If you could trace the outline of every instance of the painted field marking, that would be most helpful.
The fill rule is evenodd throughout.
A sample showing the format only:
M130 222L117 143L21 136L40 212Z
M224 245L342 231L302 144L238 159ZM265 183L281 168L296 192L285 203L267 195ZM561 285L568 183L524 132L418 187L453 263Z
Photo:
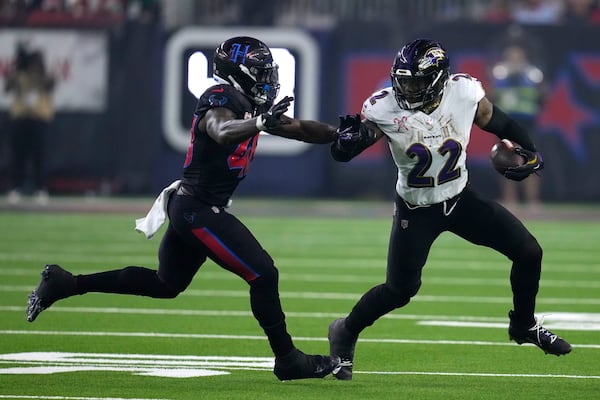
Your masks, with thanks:
M456 372L433 372L403 371L393 372L371 371L352 371L355 373L361 374L384 375L421 375L444 376L477 377L485 377L502 378L506 377L513 378L551 378L555 379L559 378L570 379L600 379L600 376L590 375L574 375L552 374L513 374L491 373L478 373Z
M287 272L283 269L280 274L281 279L289 281L308 282L362 283L380 283L385 276L377 274L370 274L368 277L361 274L352 274L346 273L343 275L337 274L315 273L305 273ZM446 286L454 286L458 285L473 286L481 286L508 287L510 283L508 277L504 278L476 277L463 277L459 278L451 276L431 276L427 278L427 284L431 285ZM600 288L600 283L596 280L585 280L577 275L571 275L562 279L544 279L540 282L543 287L564 288ZM231 274L227 272L218 271L201 271L202 280L231 280ZM0 270L0 276L27 276L32 275L31 269L12 269ZM2 285L0 287L6 290L11 288L28 291L33 287ZM592 273L595 271L588 268L585 272ZM581 279L573 279L576 276ZM36 271L36 276L40 275Z
M586 331L600 331L600 314L596 313L576 313L552 312L542 316L541 321L547 329ZM417 322L418 325L456 327L483 328L506 328L506 323L479 321L440 320L431 319L433 320L422 320Z
M295 268L304 268L318 266L320 272L324 267L328 270L342 270L346 273L353 271L361 271L350 276L361 275L363 271L370 271L381 274L380 279L385 278L386 254L381 257L367 257L353 258L345 260L328 258L300 257L278 257L278 262L280 273L288 277L305 275L295 273ZM496 272L504 273L510 271L510 263L501 260L481 259L475 261L469 260L461 253L457 258L449 260L446 256L443 263L438 263L428 271L473 271ZM9 267L0 271L0 275L27 276L38 276L45 262L43 258L34 254L22 254L0 253L0 260L9 263L16 261L28 261L40 265L33 268L23 268ZM545 261L543 271L564 274L582 273L589 274L600 274L600 266L587 263L573 261L568 263L559 261L553 262ZM211 264L218 269L208 269L201 272L203 278L219 280L232 278L230 273L220 269L216 265ZM139 265L155 264L155 257L124 257L119 258L124 265L138 261ZM69 256L69 265L87 264L89 255L84 253L81 257ZM88 268L78 268L75 272L79 274L91 274L99 271ZM338 274L324 274L333 278L344 279ZM322 277L321 273L311 274L312 275ZM113 262L119 263L118 256ZM368 279L372 279L373 275L369 274Z
M83 331L41 331L19 330L0 330L0 335L15 335L70 336L113 337L131 337L185 339L196 339L243 340L253 340L264 341L267 339L263 336L239 335L211 334L185 334L177 333L115 332ZM366 343L391 344L443 345L489 346L516 346L513 342L507 341L500 342L484 341L439 340L428 340L376 338L361 338L360 341ZM327 338L321 337L294 337L294 341L317 342L327 341ZM576 348L600 349L600 344L571 344ZM525 342L525 346L531 345Z
M438 303L445 303L512 304L512 297L486 296L455 296L423 295L419 294L410 301L415 302ZM317 292L293 292L287 291L280 294L280 298L291 299L335 300L346 300L357 301L363 293ZM179 295L182 297L192 296L197 297L208 297L247 298L249 293L245 290L209 290L189 289ZM536 304L582 305L600 305L600 298L563 298L541 297L536 300ZM25 294L29 294L34 287L19 287L17 288ZM3 291L9 291L10 287L5 286Z
M203 316L252 317L252 311L208 310L164 309L158 308L138 308L116 307L73 307L53 306L47 312L54 312L110 314L166 315ZM457 315L453 316L439 315L390 313L383 316L386 319L409 320L456 321L489 322L508 323L508 317L463 316ZM600 313L570 313L546 311L540 311L537 315L544 318L548 321L553 320L553 316L568 315L577 316L579 322L585 322L594 323L599 322ZM297 318L325 318L330 319L339 318L344 315L340 313L328 313L302 312L286 311L286 316ZM0 306L0 312L17 312L24 313L26 307L22 306ZM580 330L575 327L568 326L561 329L576 330Z
M252 370L272 370L274 363L272 357L241 357L219 356L182 356L160 355L129 354L95 353L43 352L24 352L21 353L0 354L0 364L25 364L25 366L0 368L0 375L23 374L49 374L70 372L95 371L128 372L134 375L175 378L194 378L210 376L227 375L231 373L227 370L247 369Z
M129 354L95 353L43 352L25 352L23 353L0 354L0 363L21 364L28 365L23 367L16 367L0 368L0 374L48 374L87 371L111 371L132 373L138 375L178 378L183 378L211 376L204 367L220 369L211 375L226 375L230 373L221 371L223 369L272 371L273 365L273 358L261 357L181 356L163 355ZM353 371L358 374L385 375L422 375L445 376L462 376L500 378L541 378L564 379L600 379L600 376L593 375L521 374L452 372L434 371ZM64 397L48 396L36 398L59 399L72 399L91 400L94 398L78 397ZM105 398L96 398L100 400L117 400ZM21 398L30 398L26 396Z
M33 396L23 395L6 395L0 394L0 399L32 399L55 400L168 400L166 399L150 398L146 399L142 398L124 398L102 397L84 397L76 396L78 397L66 396L49 396L37 395Z

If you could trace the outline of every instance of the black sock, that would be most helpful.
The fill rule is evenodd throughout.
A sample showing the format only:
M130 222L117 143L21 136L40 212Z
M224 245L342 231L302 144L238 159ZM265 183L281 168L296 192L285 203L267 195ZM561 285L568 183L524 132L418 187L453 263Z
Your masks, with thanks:
M285 322L281 322L281 323L271 327L263 328L266 335L267 335L269 342L271 348L276 357L280 357L284 356L288 354L295 348L291 337L287 331Z
M281 357L291 352L295 347L291 337L287 331L284 314L281 305L276 281L269 281L262 277L251 283L250 288L250 303L253 314L267 336L272 350L276 357Z

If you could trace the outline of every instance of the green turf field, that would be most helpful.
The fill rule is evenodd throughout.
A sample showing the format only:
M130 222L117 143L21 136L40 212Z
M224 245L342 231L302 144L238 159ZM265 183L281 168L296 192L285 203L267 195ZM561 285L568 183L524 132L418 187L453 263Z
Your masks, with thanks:
M507 339L507 312L511 306L508 260L488 249L477 247L446 233L435 244L424 272L423 287L411 304L386 316L364 332L357 346L354 380L348 382L332 379L279 382L272 373L272 357L265 337L250 313L246 283L210 262L204 265L188 290L174 300L162 300L118 295L90 294L61 301L40 315L34 323L25 322L26 295L37 285L44 263L58 263L78 274L131 265L155 266L160 235L149 242L133 230L135 214L18 212L2 211L0 219L0 399L324 399L599 399L600 391L600 224L596 221L526 221L545 249L538 313L545 316L545 325L572 343L574 352L565 357L550 356L530 345L519 346ZM370 218L251 216L239 214L274 258L281 274L281 295L289 328L299 348L310 353L328 353L327 326L332 319L345 315L364 291L383 280L390 219L377 216Z

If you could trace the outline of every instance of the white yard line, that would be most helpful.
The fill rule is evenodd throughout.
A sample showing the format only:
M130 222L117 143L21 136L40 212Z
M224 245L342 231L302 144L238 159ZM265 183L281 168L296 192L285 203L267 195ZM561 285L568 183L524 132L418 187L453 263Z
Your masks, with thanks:
M359 275L319 274L292 274L284 272L280 274L282 280L297 282L306 282L325 283L329 282L338 284L343 283L367 283L376 284L382 281L384 275L379 275L363 276ZM510 283L508 278L458 278L442 276L436 276L426 278L427 285L447 286L508 287ZM600 288L600 281L591 280L545 279L541 282L542 286L548 288L570 288L593 289ZM32 290L36 283L34 280L31 285L0 285L0 289L3 291L15 292ZM202 280L231 280L231 274L211 273L202 273ZM14 275L0 272L0 276L5 275ZM191 294L188 291L184 293Z
M32 396L22 395L0 394L0 399L34 399L57 400L166 400L168 399L142 398L124 398L102 397L82 397L60 396L48 396L38 395Z
M214 310L205 310L142 308L112 307L78 307L54 306L45 312L115 314L162 315L196 316L231 317L252 317L251 311ZM508 317L465 316L455 315L436 315L389 313L381 317L385 319L427 321L445 321L449 324L488 323L493 324L485 327L505 327L508 322ZM536 316L544 318L548 326L556 322L577 324L581 323L592 324L600 324L600 313L573 313L548 311L546 312L538 312ZM343 317L342 313L294 312L286 312L287 317L302 318L322 318L327 319ZM0 306L0 312L24 312L24 306Z
M520 378L550 378L557 379L555 378L574 379L600 379L600 376L590 375L574 375L540 374L508 374L486 373L475 373L453 372L438 372L434 371L430 372L406 371L401 372L399 371L386 372L370 371L353 371L353 373L358 374L387 375L422 375L445 376L489 377L496 378L502 378L506 377L513 378L515 377Z
M494 304L503 303L512 304L512 297L480 296L451 296L429 295L417 295L410 301L415 302L440 303L463 303ZM336 300L350 300L357 301L363 293L316 292L301 292L281 291L280 298L295 299ZM247 290L211 290L189 289L179 295L182 297L186 296L205 297L226 297L247 298L248 294ZM562 298L542 297L537 299L536 304L581 305L600 305L600 298ZM0 291L23 292L27 294L35 287L0 285Z
M195 356L141 354L88 353L54 352L25 352L23 353L0 354L0 364L5 363L13 365L21 365L16 367L0 368L0 374L17 374L30 375L59 373L83 371L107 371L131 373L141 375L181 378L223 375L230 375L228 371L241 370L271 371L273 367L273 357ZM366 371L354 370L355 374L376 375L407 375L475 377L498 378L541 378L564 379L600 379L598 375L535 374L500 373L478 372L423 371ZM36 398L64 400L155 400L153 399L129 399L53 396L35 397L19 395L13 398ZM7 395L0 395L0 398L11 398Z
M263 336L239 335L213 334L192 334L170 333L144 332L112 332L90 331L44 331L22 330L0 330L0 335L29 335L52 336L82 336L127 337L194 339L246 340L256 340L263 341L267 339ZM404 339L366 338L361 337L360 342L365 343L398 344L441 345L485 346L515 346L514 342L470 341L448 340L424 340ZM315 342L320 341L327 341L326 337L295 337L294 340L301 341ZM572 344L577 348L600 349L600 344Z
M506 323L477 322L457 321L452 321L428 320L426 321L421 321L417 322L418 325L429 326L464 328L497 328L502 329L506 328ZM600 331L600 321L574 321L563 320L556 322L549 324L544 325L554 330L566 330L589 331Z

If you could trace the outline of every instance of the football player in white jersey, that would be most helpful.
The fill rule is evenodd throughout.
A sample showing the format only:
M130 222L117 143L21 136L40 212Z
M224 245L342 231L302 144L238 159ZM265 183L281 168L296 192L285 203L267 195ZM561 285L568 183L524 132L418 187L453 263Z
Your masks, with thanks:
M509 337L518 343L534 343L546 353L557 355L568 354L571 350L570 344L540 325L534 315L541 269L542 250L536 239L518 219L498 203L480 196L469 185L466 164L466 151L473 124L499 137L515 141L524 148L518 152L528 160L525 165L508 170L505 175L508 179L521 180L543 168L542 158L528 134L513 120L488 100L480 82L467 74L450 74L449 58L443 47L437 41L418 39L406 45L398 52L391 70L392 86L376 92L364 102L361 115L349 115L340 119L339 138L332 144L331 151L334 160L346 162L382 138L386 139L398 170L394 216L389 245L386 281L366 292L347 317L333 321L329 328L330 353L342 358L341 368L333 373L339 379L351 379L355 344L360 333L380 317L397 308L405 306L421 287L421 276L431 245L442 232L449 231L475 244L490 247L512 260L510 280L513 296L513 310L509 311Z

